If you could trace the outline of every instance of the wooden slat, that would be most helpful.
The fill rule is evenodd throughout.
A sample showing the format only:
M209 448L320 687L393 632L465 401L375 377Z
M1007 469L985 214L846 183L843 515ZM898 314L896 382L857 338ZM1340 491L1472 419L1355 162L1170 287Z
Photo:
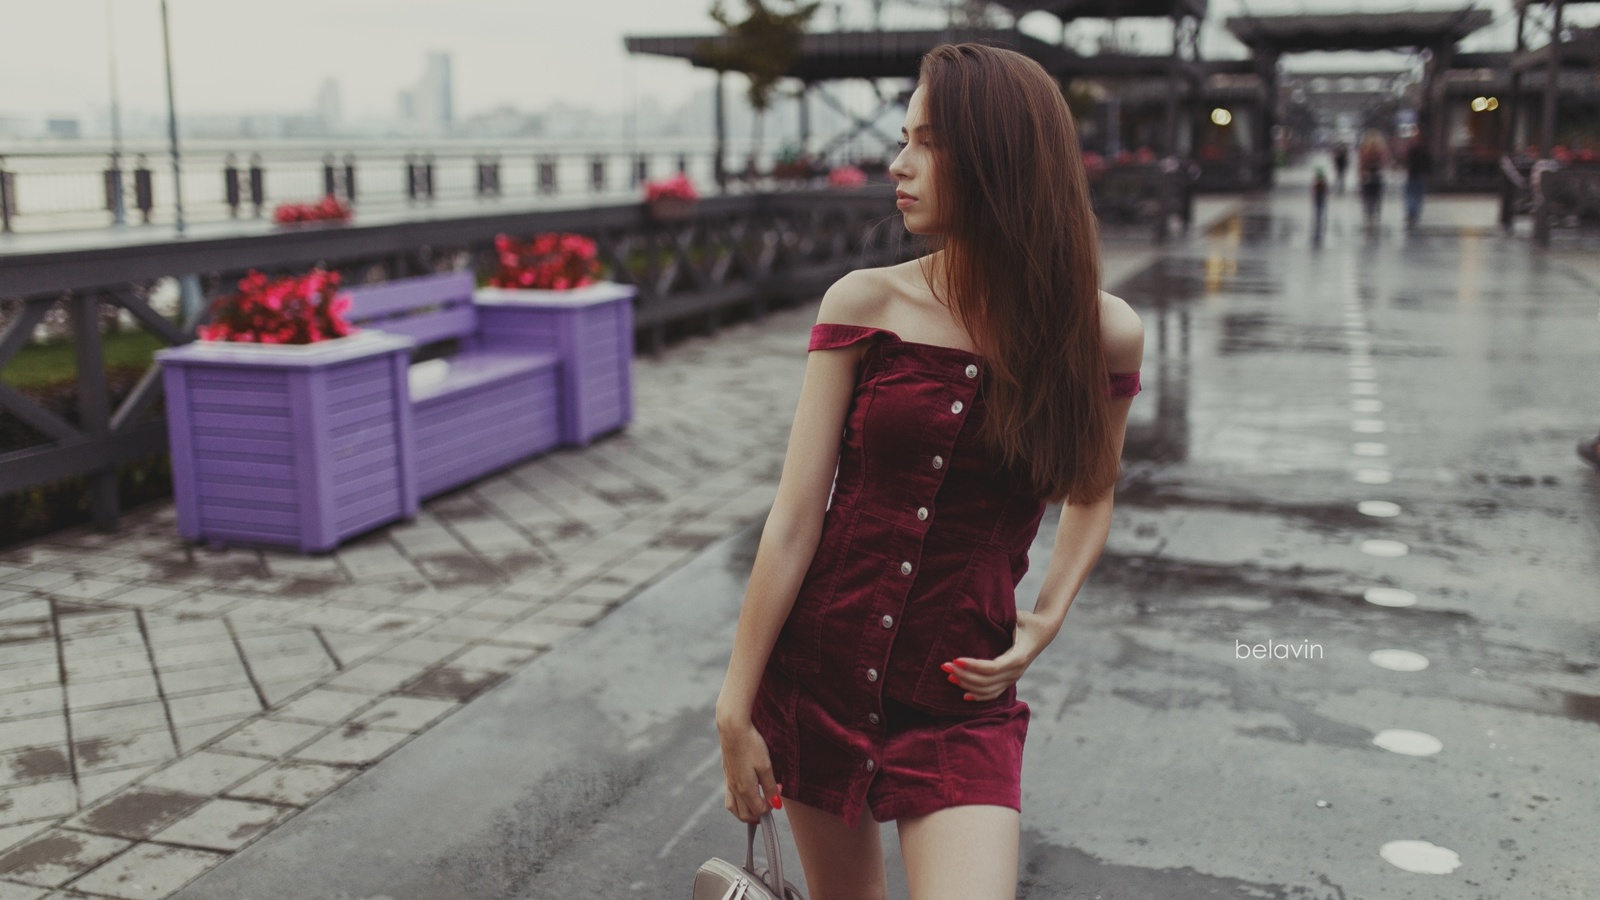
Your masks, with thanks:
M374 469L364 474L352 474L338 480L334 496L336 509L342 509L351 499L376 490L389 489L398 489L398 471L394 466L390 465Z
M210 500L252 502L257 500L293 508L297 501L297 490L292 484L271 485L259 480L232 482L207 479L202 479L198 487L202 505Z
M206 404L237 409L287 410L289 406L287 395L275 392L245 391L210 386L202 387L196 386L189 391L191 400L193 404Z
M359 501L338 507L335 520L335 534L342 537L355 529L399 516L400 510L399 490L391 489L376 493Z
M259 460L248 460L236 458L214 458L198 457L195 462L195 473L200 478L214 477L225 478L248 478L256 476L292 483L294 479L293 466L287 462L267 462Z
M348 317L352 323L385 317L410 310L452 300L459 301L470 301L475 284L474 274L469 270L401 279L385 283L352 287L344 291L351 299L351 308Z

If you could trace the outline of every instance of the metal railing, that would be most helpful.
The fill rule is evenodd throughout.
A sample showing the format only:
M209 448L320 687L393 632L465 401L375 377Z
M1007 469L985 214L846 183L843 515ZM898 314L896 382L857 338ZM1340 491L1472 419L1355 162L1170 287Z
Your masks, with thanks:
M315 201L331 193L365 212L413 208L468 209L612 200L639 196L644 182L683 171L707 194L717 190L714 153L701 142L653 141L646 148L515 143L481 146L451 142L407 147L390 142L346 146L231 142L212 142L186 146L182 178L186 222L203 223L269 217L277 203ZM123 152L31 149L24 146L0 147L0 234L91 229L115 224L119 201L128 226L169 224L174 220L173 177L163 147L136 145ZM793 181L771 176L782 171L770 146L758 154L743 146L728 157L725 181L731 189L778 188Z
M152 412L161 396L161 381L153 365L116 409L110 405L100 327L108 306L124 311L161 342L172 346L192 340L206 303L197 301L181 323L156 311L147 300L153 282L174 275L198 282L199 300L228 293L245 271L300 272L318 263L341 272L347 285L471 267L483 273L493 268L495 235L567 230L593 236L611 278L637 285L635 320L643 349L660 352L674 324L714 331L727 311L759 318L771 304L809 299L850 268L888 264L910 256L887 185L851 190L740 194L705 199L683 222L657 223L638 202L575 209L430 219L369 226L309 226L260 235L113 245L81 250L6 256L0 266L0 297L13 297L14 310L0 330L0 371L28 344L40 324L63 307L68 311L78 387L75 423L12 385L0 383L0 413L18 420L39 436L32 445L0 452L0 496L75 475L89 476L94 522L108 528L118 517L116 466L166 452L166 423Z

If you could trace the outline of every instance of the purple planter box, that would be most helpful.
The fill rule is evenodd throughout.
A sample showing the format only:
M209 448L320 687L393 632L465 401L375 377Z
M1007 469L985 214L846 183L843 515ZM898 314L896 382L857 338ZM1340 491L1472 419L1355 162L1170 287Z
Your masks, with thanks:
M157 352L164 381L178 527L183 538L217 544L271 545L311 552L329 551L345 538L395 520L416 516L419 498L411 455L412 408L407 393L407 372L412 339L363 330L346 338L299 346L267 345L200 341Z
M554 351L562 361L561 396L561 442L580 446L633 420L633 305L636 287L612 282L602 282L573 290L513 290L481 287L472 294L478 313L479 331L485 347L506 349L531 348Z

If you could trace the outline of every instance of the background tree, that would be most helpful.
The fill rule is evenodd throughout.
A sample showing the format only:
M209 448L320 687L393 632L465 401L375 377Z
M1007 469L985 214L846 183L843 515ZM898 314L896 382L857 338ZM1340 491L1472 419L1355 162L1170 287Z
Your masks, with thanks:
M705 43L700 54L719 75L728 71L739 71L749 78L748 101L755 112L754 135L755 152L759 153L765 114L769 108L778 83L799 56L806 26L822 4L796 0L744 0L746 15L741 21L733 19L722 0L715 0L708 14L723 28L725 40Z

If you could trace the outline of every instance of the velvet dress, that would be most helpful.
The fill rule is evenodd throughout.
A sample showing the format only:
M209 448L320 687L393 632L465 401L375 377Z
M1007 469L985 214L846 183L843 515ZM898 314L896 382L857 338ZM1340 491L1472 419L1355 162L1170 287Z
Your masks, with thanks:
M852 828L865 804L880 823L957 805L994 804L1020 810L1021 761L1030 710L1011 687L993 701L967 701L940 666L958 657L993 659L1011 647L1016 619L1015 587L1029 568L1028 553L1047 503L989 458L977 434L984 408L985 360L962 348L905 341L886 329L821 322L812 328L809 350L831 349L869 340L847 415L834 485L817 549L763 674L752 710L753 724L766 740L782 795L841 817ZM1138 373L1108 374L1108 391L1115 397L1139 393Z

